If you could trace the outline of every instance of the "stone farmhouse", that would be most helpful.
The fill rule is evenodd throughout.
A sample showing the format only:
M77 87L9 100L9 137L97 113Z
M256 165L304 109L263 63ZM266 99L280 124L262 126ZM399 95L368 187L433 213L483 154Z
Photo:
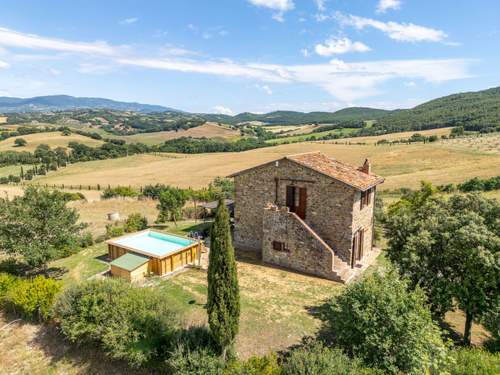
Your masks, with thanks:
M370 164L368 160L358 168L328 157L318 152L292 155L248 169L233 174L235 185L234 228L234 244L239 249L256 251L260 253L264 262L342 282L348 282L374 260L378 252L373 247L374 202L376 186L382 183L384 179L372 173Z

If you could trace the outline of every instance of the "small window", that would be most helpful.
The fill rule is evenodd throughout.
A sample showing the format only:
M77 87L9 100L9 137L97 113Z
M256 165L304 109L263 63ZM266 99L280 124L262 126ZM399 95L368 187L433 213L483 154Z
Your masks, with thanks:
M272 242L273 250L278 251L285 252L289 252L289 251L286 247L285 243L284 242L274 241Z
M371 202L371 197L373 189L372 188L361 192L360 207L362 210L365 206L369 206Z

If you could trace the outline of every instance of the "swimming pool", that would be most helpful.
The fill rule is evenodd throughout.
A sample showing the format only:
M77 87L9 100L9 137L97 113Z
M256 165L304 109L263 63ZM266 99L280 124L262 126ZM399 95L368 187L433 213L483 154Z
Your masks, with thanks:
M196 241L178 236L147 230L130 235L124 236L108 242L118 246L122 246L131 250L136 250L146 254L158 257L163 257L173 253L196 243Z

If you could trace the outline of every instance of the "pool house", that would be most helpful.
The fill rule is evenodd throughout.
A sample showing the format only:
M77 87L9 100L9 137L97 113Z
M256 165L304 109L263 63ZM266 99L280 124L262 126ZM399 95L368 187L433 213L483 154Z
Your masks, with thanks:
M151 274L162 276L180 269L190 264L195 264L200 259L203 246L201 242L189 238L147 230L129 234L116 238L107 241L109 258L111 259L111 275L124 278L130 281L140 281L147 275Z

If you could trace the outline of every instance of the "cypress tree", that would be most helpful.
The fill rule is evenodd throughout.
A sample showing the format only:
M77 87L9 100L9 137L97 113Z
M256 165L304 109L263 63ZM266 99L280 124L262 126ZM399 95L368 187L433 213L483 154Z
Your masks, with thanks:
M223 358L226 358L227 349L232 346L239 328L240 305L236 263L231 237L229 213L223 201L219 200L214 222L211 229L210 238L210 247L208 273L208 294L207 305L208 319L211 332L215 340L221 349Z

